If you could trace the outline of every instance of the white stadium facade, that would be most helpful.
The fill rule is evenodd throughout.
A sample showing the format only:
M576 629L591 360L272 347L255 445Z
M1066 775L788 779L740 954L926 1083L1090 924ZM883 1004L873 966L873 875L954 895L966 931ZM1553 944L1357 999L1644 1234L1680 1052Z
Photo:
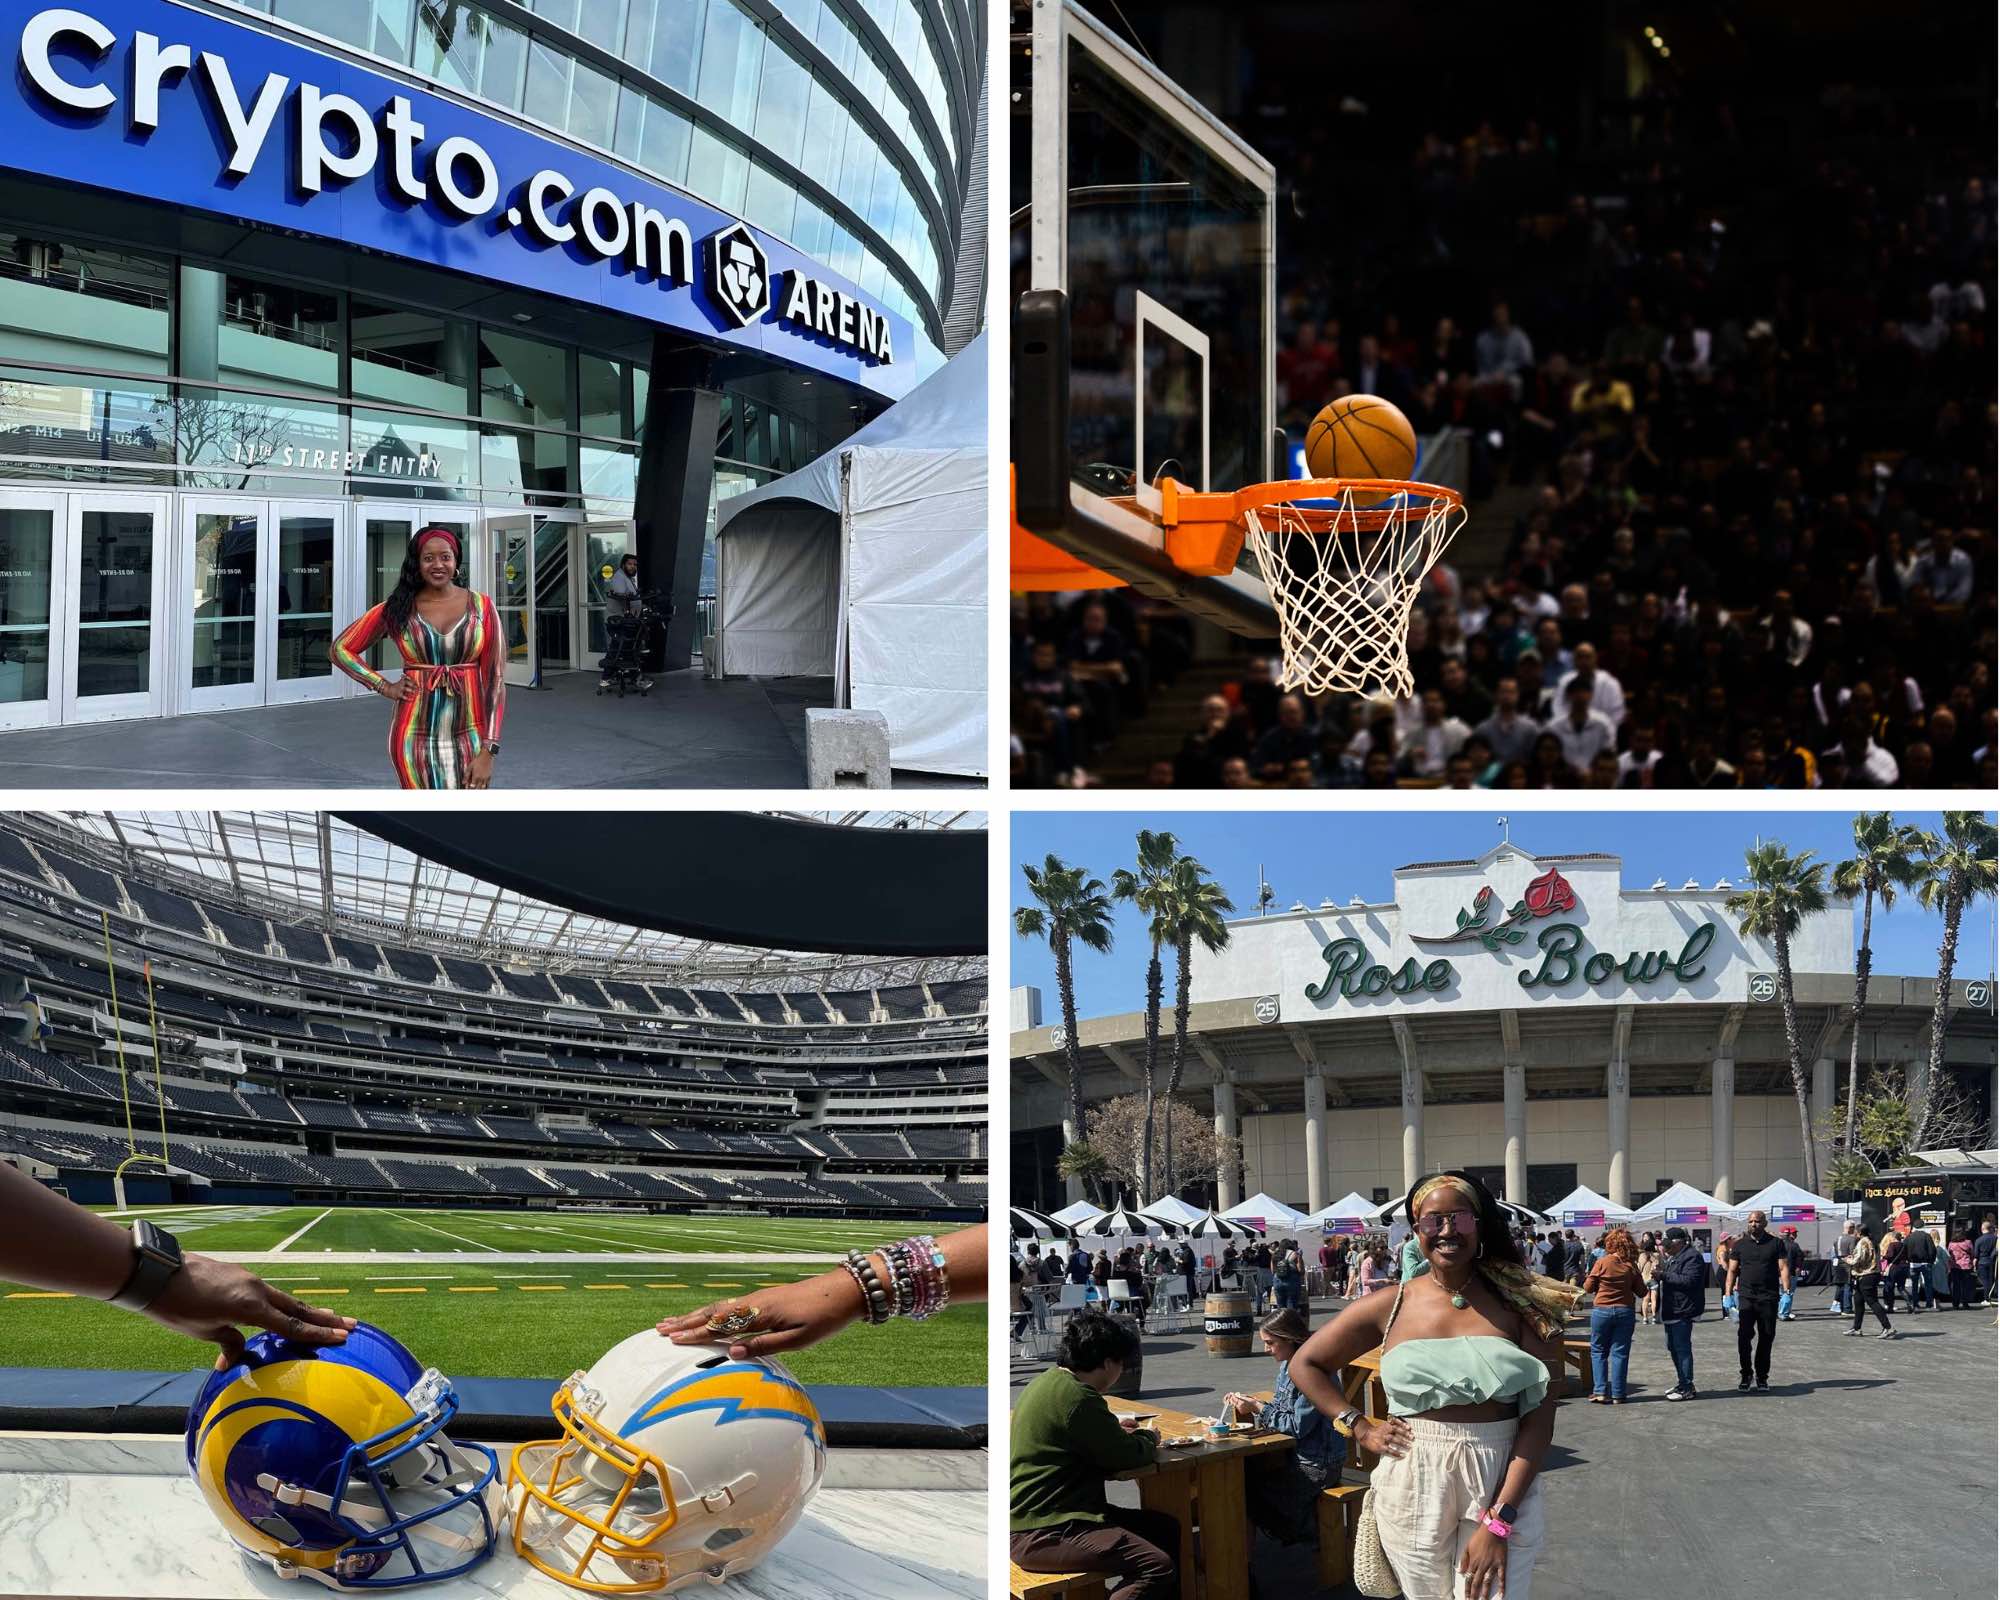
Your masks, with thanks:
M1349 1192L1395 1199L1425 1171L1471 1168L1512 1201L1545 1207L1581 1183L1626 1206L1686 1180L1727 1203L1778 1179L1805 1180L1773 949L1741 934L1724 904L1732 884L1626 885L1614 854L1534 854L1504 843L1479 859L1415 863L1395 870L1390 902L1332 901L1232 921L1226 950L1194 953L1190 1044L1180 1097L1242 1143L1242 1168L1215 1183L1219 1208L1263 1192L1310 1213ZM1065 1115L1065 1043L1055 996L1020 987L1010 996L1014 1201L1049 1206L1082 1193L1055 1174ZM1856 935L1851 907L1842 902L1802 926L1790 949L1814 1114L1834 1106L1847 1069ZM1876 971L1859 1041L1862 1066L1921 1075L1928 1056L1935 976ZM1943 1060L1991 1125L1996 1095L1992 981L1977 971L1952 982ZM1145 1016L1137 1012L1078 1019L1086 1107L1140 1089ZM1171 1041L1171 976L1161 1055Z

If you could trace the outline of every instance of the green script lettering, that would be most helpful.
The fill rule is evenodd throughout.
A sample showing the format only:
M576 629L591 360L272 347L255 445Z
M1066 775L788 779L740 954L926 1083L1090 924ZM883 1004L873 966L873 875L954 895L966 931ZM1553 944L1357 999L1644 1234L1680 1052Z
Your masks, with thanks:
M1390 983L1391 990L1398 994L1409 994L1419 989L1423 983L1423 975L1413 958L1409 958L1397 971Z
M1352 995L1347 980L1347 974L1360 965L1365 952L1361 941L1356 938L1347 938L1327 943L1322 953L1328 969L1319 983L1307 986L1305 997L1314 1001L1330 997L1337 985L1344 995Z
M1584 974L1586 982L1593 984L1602 984L1618 966L1615 959L1607 953L1598 952L1591 955L1584 964Z
M1715 936L1715 923L1704 923L1690 934L1677 961L1672 966L1678 981L1684 984L1693 982L1704 974L1702 962Z
M1517 979L1523 989L1541 986L1558 987L1573 981L1577 974L1576 952L1581 946L1583 935L1581 927L1575 924L1565 923L1546 928L1536 941L1545 954L1541 966L1532 974L1524 973Z
M1454 975L1451 963L1444 959L1437 959L1425 967L1423 977L1423 986L1431 992L1441 992L1450 984Z

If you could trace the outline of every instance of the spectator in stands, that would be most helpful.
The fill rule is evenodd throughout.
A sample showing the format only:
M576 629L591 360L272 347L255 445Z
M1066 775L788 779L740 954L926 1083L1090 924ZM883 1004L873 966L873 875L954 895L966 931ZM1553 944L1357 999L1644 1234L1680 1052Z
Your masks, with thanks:
M8 1222L0 1232L0 1280L109 1301L189 1337L218 1344L224 1363L240 1360L244 1350L243 1326L267 1330L308 1347L343 1344L357 1319L298 1300L241 1267L183 1251L172 1236L143 1219L129 1231L82 1208L12 1166L0 1162L0 1213Z
M1540 725L1520 711L1520 683L1514 676L1500 677L1495 687L1495 704L1493 713L1476 725L1473 732L1485 741L1495 760L1504 765L1525 760L1530 754Z
M1405 775L1422 779L1434 779L1444 775L1447 762L1462 748L1469 736L1469 730L1463 722L1447 715L1442 691L1432 687L1420 695L1421 720L1403 741Z
M1936 605L1963 606L1971 599L1974 583L1974 563L1963 549L1958 548L1954 530L1949 526L1940 526L1934 531L1928 548L1917 556L1911 570L1910 585L1926 587Z
M1277 724L1259 740L1251 757L1251 768L1264 784L1278 784L1285 780L1289 763L1300 760L1308 762L1309 770L1317 755L1317 732L1310 721L1304 699L1296 694L1286 694L1277 703Z
M1600 713L1615 727L1624 721L1626 713L1625 695L1615 676L1599 667L1597 647L1586 638L1578 642L1572 654L1573 668L1556 683L1555 696L1559 704L1568 705L1568 688L1572 683L1583 682L1591 686L1590 708Z
M1138 1334L1109 1316L1084 1311L1067 1324L1057 1362L1026 1386L1013 1410L1010 1428L1010 1557L1025 1571L1102 1573L1110 1579L1108 1600L1173 1600L1181 1591L1176 1559L1181 1540L1180 1523L1169 1513L1110 1506L1103 1485L1107 1475L1149 1465L1157 1457L1158 1432L1120 1421L1103 1400L1140 1352Z
M1494 303L1487 329L1478 336L1476 343L1478 381L1483 384L1501 383L1516 395L1520 392L1522 375L1534 365L1533 345L1526 333L1513 324L1510 306L1504 300Z
M1597 754L1605 750L1616 751L1617 730L1609 718L1593 707L1596 691L1595 683L1573 675L1568 679L1564 699L1566 715L1552 722L1547 729L1559 745L1564 762L1580 777L1587 773Z

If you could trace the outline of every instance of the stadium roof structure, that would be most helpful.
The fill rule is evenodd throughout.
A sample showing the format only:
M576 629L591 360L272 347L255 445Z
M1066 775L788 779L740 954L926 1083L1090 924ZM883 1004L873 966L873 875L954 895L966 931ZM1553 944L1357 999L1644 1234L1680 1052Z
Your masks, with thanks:
M613 922L515 891L425 858L326 811L105 811L15 814L35 831L52 830L70 846L144 870L157 882L228 900L277 920L546 971L578 971L690 981L746 981L765 989L855 988L926 981L985 980L988 962L981 956L894 957L790 951L710 940ZM888 811L774 814L837 827L972 831L984 828L983 812ZM606 847L615 850L617 814L606 813ZM530 826L535 813L516 813Z

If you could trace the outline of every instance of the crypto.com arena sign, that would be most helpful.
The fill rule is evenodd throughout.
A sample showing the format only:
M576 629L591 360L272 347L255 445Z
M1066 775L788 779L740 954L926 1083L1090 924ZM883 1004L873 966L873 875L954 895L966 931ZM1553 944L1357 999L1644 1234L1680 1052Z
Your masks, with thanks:
M0 99L0 166L333 241L559 297L761 351L896 398L913 383L909 324L785 245L678 191L311 47L157 0L96 0L86 7L8 7L14 70Z

